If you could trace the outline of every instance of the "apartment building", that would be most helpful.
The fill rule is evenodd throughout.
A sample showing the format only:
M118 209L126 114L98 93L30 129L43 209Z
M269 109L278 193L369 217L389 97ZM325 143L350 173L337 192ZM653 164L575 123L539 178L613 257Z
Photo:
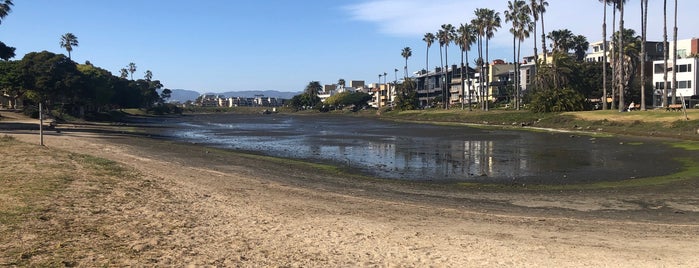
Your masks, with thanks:
M662 105L663 92L666 87L668 88L666 98L671 105L672 87L670 87L672 80L672 72L675 68L676 76L676 95L679 104L681 98L688 102L692 96L699 95L699 89L696 84L699 79L699 73L697 69L699 62L699 58L695 57L699 54L699 39L693 37L692 39L678 40L677 45L677 62L673 64L673 60L671 56L668 59L667 72L667 81L665 77L665 61L661 58L652 62L653 66L652 70L652 79L654 87L653 101L653 105L657 107ZM675 42L669 42L669 52L672 52L675 46Z

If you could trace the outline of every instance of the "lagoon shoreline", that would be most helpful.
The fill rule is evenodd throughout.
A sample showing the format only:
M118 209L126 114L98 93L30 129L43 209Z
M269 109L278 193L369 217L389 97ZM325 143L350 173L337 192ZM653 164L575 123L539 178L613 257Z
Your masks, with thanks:
M44 138L47 149L90 155L114 161L140 174L133 183L139 186L135 200L125 203L116 202L117 198L102 200L100 205L106 212L99 215L87 215L66 209L67 216L87 225L95 217L103 217L122 224L91 226L118 235L100 238L117 244L125 243L132 255L113 256L106 252L93 253L104 257L83 258L77 261L82 267L101 263L141 265L292 266L535 266L604 266L627 267L663 266L691 266L699 260L693 249L699 241L699 197L695 194L699 183L694 179L658 186L569 191L526 190L507 188L457 188L447 185L387 181L354 177L315 165L248 155L158 139L154 132L127 126L66 124ZM0 130L0 134L31 144L38 142L36 130ZM70 197L73 202L88 206L96 201L78 195ZM107 195L117 195L132 188L116 185ZM90 250L75 242L73 251L85 254ZM0 263L7 263L9 256L1 256Z

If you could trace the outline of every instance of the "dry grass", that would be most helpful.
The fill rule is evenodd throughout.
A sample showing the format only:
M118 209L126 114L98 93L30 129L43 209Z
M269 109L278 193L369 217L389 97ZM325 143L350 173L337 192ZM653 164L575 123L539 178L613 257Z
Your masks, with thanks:
M565 113L562 115L571 115L579 119L589 121L599 121L603 120L621 122L634 122L636 121L658 123L671 123L677 121L686 120L684 112L679 112L675 111L671 112L663 110L652 110L644 111L622 112L606 110L607 111L594 111L572 112ZM687 112L687 117L691 120L695 120L699 119L699 109L689 109Z

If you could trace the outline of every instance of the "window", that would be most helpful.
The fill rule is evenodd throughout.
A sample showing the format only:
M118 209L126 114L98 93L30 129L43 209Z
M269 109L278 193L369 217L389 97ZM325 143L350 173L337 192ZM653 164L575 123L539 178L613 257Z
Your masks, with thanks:
M691 72L691 65L687 64L682 64L684 65L680 65L676 66L678 67L678 72Z
M655 64L654 67L654 72L655 74L659 74L664 73L664 63L660 63L662 64Z
M663 82L656 82L655 85L655 89L664 89L663 84Z
M678 83L677 88L680 89L684 89L691 88L691 81L678 81Z

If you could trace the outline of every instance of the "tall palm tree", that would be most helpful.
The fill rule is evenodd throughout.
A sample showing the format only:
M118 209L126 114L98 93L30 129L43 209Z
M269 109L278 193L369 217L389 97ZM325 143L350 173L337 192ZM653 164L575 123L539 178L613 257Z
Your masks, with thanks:
M448 58L448 48L450 44L454 39L455 31L455 27L451 24L442 24L439 33L442 33L437 36L440 43L440 47L444 45L444 57L443 86L443 97L445 109L449 108L448 102L450 101L448 97L449 95L449 91L448 87L449 83L448 70L449 65Z
M456 32L457 32L455 42L459 47L461 51L461 89L462 87L461 98L462 110L464 109L464 105L465 89L466 85L465 81L469 81L468 73L469 65L467 60L465 67L464 65L464 53L466 60L468 57L468 52L471 48L471 45L476 41L476 35L475 31L473 27L467 23L460 25ZM469 104L469 110L471 110L471 89L468 90L469 98L468 96Z
M510 31L513 35L513 49L514 73L513 86L515 97L515 106L518 111L520 108L520 97L519 64L519 54L521 51L521 42L528 37L533 27L530 15L531 11L529 7L524 0L516 0L514 1L508 1L508 10L504 13L506 22L512 22L512 27Z
M71 52L73 49L73 47L77 47L79 43L77 38L74 34L70 33L67 33L61 36L60 45L61 47L65 48L69 55L68 55L70 60L71 58Z
M11 12L11 8L13 5L13 4L12 0L5 0L0 3L0 23L2 22L2 18L3 19Z
M406 47L402 49L401 55L405 60L405 64L404 68L405 72L405 78L409 77L408 76L408 69L407 65L408 61L408 58L412 56L412 51L410 47Z
M607 56L608 49L607 38L607 26L606 22L607 14L607 7L609 4L609 0L597 0L603 3L604 8L604 12L602 28L603 42L602 46L603 46L602 72L603 80L602 109L605 110L607 109L607 61L608 63Z
M662 107L667 107L668 85L667 75L668 73L668 49L667 26L667 0L664 0L663 3L664 24L663 31L664 31L663 38L664 38L663 45L664 68L664 73L663 77L664 81L662 93L663 94L662 99Z
M130 72L131 76L131 80L133 80L133 74L136 72L137 68L136 64L132 62L128 64L128 71Z
M548 54L547 51L545 34L546 32L545 30L544 13L546 13L546 7L550 4L545 0L539 0L538 10L540 19L541 21L541 36L542 48L542 52L544 55L544 64L548 63L547 62L547 58Z
M677 0L674 0L674 16L673 39L673 59L672 78L672 82L671 86L672 90L672 104L676 104L677 88L677 80L676 76L677 68L677 43L678 39L677 16Z
M560 30L555 30L547 34L547 38L552 41L552 51L559 53L567 53L572 47L572 41L574 37L573 33L567 29L562 29Z
M475 18L471 20L471 24L474 28L475 33L477 38L476 42L477 46L478 57L476 61L476 65L478 66L479 74L478 83L479 81L478 95L479 101L481 105L481 109L485 109L485 103L483 98L484 92L484 88L483 84L484 78L483 50L483 39L485 36L485 24L483 19L484 17L485 9L479 8L474 11Z
M533 39L534 47L533 45L535 59L535 63L539 64L538 63L539 58L538 54L537 43L537 21L538 23L540 13L539 12L540 7L539 6L538 0L530 0L529 6L531 13L531 19L533 20L534 24L532 32L533 34Z
M425 67L426 74L424 83L424 87L427 93L427 102L429 105L429 93L430 89L428 89L429 59L429 50L431 46L434 42L435 41L435 37L433 33L426 33L423 38L422 40L425 42L427 47L426 52L426 69Z
M617 0L618 2L620 12L619 25L619 33L623 33L618 36L619 42L618 53L619 65L619 112L623 111L625 107L624 98L624 93L626 85L625 81L624 58L624 45L623 41L624 25L624 5L627 0Z
M646 54L647 28L647 20L648 0L641 0L641 30L642 34L641 49L641 53L639 57L641 61L641 100L640 107L642 111L646 111L645 98L645 85L646 81L645 72Z
M489 40L493 38L495 33L497 29L501 27L501 19L499 13L491 9L484 9L482 16L482 20L484 28L485 46L485 63L489 65ZM486 88L486 92L485 96L486 100L485 105L485 110L489 110L488 103L489 93L490 89ZM485 81L485 86L489 87L489 82L486 74Z

